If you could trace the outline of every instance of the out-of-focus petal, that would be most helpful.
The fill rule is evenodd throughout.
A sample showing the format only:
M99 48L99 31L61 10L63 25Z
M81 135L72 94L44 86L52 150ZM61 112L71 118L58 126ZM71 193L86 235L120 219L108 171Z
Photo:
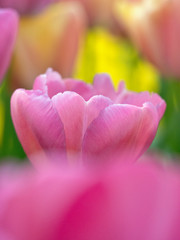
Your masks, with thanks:
M172 171L162 171L153 165L149 164L150 165L122 166L118 169L117 165L109 175L107 172L105 174L96 185L78 199L70 209L60 229L59 235L64 239L68 240L73 239L81 240L85 239L89 240L94 239L98 240L109 239L117 239L128 240L137 239L142 240L146 239L153 240L157 239L164 240L178 239L180 235L178 224L180 217L180 209L179 205L180 191L180 182L179 175Z
M12 8L18 11L18 13L22 14L26 14L35 13L39 11L46 6L52 3L59 1L60 0L0 0L0 8Z
M104 25L113 29L117 30L116 27L119 26L116 22L113 9L114 4L117 0L76 0L64 0L67 1L73 1L80 2L81 4L84 8L88 17L89 23L91 25Z
M61 73L63 77L68 77L72 74L77 55L85 28L85 18L84 13L80 5L76 3L71 3L59 2L61 3L54 4L49 7L36 16L28 17L21 19L19 32L16 45L12 70L12 75L14 87L21 86L31 88L35 77L43 72L45 72L47 68L51 67Z
M179 13L180 7L180 2L177 0L161 0L159 1L145 0L135 2L127 1L119 1L116 9L119 13L120 21L123 21L127 31L135 44L144 55L146 57L161 71L163 75L168 76L180 78L180 69L179 65L180 61L179 49L180 33L180 17Z
M64 157L66 147L65 144L65 137L64 128L61 120L56 110L53 106L48 96L44 95L39 91L27 91L20 89L16 90L12 97L11 102L11 111L12 117L16 131L24 149L32 161L36 164L39 162L34 161L32 155L36 153L44 154L46 160L47 154L54 151L59 153Z
M112 105L103 110L99 115L90 125L85 134L83 141L82 149L83 153L83 159L88 162L92 161L98 163L98 159L104 161L109 160L107 161L117 160L136 161L139 156L149 147L156 133L159 121L157 112L154 106L150 103L146 103L142 107L138 107L130 105Z
M62 170L49 167L42 169L38 172L29 171L29 169L20 171L13 169L11 171L1 172L0 181L1 190L0 203L0 234L6 235L12 237L13 240L53 240L57 239L58 230L63 221L63 218L69 208L78 197L88 190L93 184L92 177L89 178L85 176L85 172L78 170L73 171L65 169ZM16 215L16 209L20 213ZM43 161L43 158L38 161Z
M1 193L0 200L0 237L4 240L3 236L11 237L8 239L19 240L55 240L59 239L64 240L104 240L115 239L128 240L137 239L142 240L146 239L151 240L165 240L180 239L180 233L179 223L180 219L180 175L179 170L171 168L163 169L158 166L149 163L144 165L143 163L135 165L122 165L117 164L110 166L104 170L94 171L82 170L76 168L59 170L52 168L44 168L37 172L10 170L12 171L1 171L0 178Z
M16 12L12 10L8 9L0 9L0 33L1 31L0 38L0 79L1 81L3 77L7 70L10 60L15 42L17 32L18 28L18 16Z

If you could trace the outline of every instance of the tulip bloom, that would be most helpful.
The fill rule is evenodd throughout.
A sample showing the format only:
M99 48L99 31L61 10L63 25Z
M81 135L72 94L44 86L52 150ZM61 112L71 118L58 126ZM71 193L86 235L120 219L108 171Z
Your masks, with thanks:
M77 80L69 79L62 80L59 74L49 69L46 73L36 78L34 85L33 90L29 90L20 89L16 90L11 99L11 109L12 117L17 134L24 149L29 158L36 164L36 161L33 156L37 152L44 153L48 159L49 151L55 151L67 156L68 162L74 162L82 156L82 160L89 163L93 161L97 163L100 159L104 161L114 159L136 161L139 156L149 147L156 133L159 122L164 112L166 105L164 101L156 94L151 95L147 92L137 93L126 91L122 81L117 91L114 90L110 77L106 74L95 75L93 86Z
M180 216L180 173L169 168L165 169L156 166L149 163L150 164L124 165L116 165L109 168L98 171L85 171L76 168L59 170L50 167L42 169L38 173L34 173L27 171L1 169L0 180L1 191L0 200L0 239L25 240L55 240L59 239L64 240L94 240L115 239L128 240L137 239L142 240L146 239L151 240L165 240L180 239L180 230L179 226Z
M68 3L60 2L52 5L42 11L38 14L30 16L22 17L20 21L19 31L14 52L11 75L13 88L21 87L32 88L34 78L41 73L45 71L48 67L52 67L56 70L61 72L64 77L72 75L78 52L85 28L86 22L84 13L81 7L78 3Z
M119 2L119 8L120 12L119 16L121 21L123 21L129 33L137 46L140 50L164 75L169 76L176 77L180 78L180 54L179 56L180 46L179 44L180 40L180 17L179 13L180 9L180 0L162 0L158 1L148 0L140 0L142 1L132 2L127 1L122 3Z
M16 12L12 10L8 9L0 9L0 33L1 31L0 38L0 81L1 81L8 67L12 53L16 37L18 26L18 16Z

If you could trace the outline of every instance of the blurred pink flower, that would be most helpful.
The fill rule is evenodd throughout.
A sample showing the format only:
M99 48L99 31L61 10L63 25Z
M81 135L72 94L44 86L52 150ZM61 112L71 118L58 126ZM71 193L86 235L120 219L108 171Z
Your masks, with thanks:
M0 80L2 80L10 62L10 60L16 37L17 32L18 28L18 16L16 12L12 10L8 9L0 9L0 53Z
M37 173L29 171L1 170L0 179L0 239L23 240L55 240L59 239L64 240L108 240L113 239L130 240L134 239L143 240L171 240L180 239L180 230L179 226L180 216L180 172L172 169L163 169L149 163L144 165L143 163L135 165L116 165L110 168L99 171L87 171L74 168L70 170L68 169L59 170L50 167L42 169Z
M35 13L42 9L44 7L52 3L60 1L61 0L0 0L0 8L12 8L18 11L18 13L23 14L30 14Z
M128 31L134 42L141 52L165 75L175 77L180 77L180 53L179 55L180 47L179 43L180 41L180 0L161 0L157 1L149 0L141 0L136 2L138 3L127 1L119 4L119 13L120 21L124 20L123 21Z
M166 104L156 93L151 95L147 92L137 93L126 91L122 81L117 91L114 90L110 77L106 74L95 75L93 86L80 81L69 79L62 79L58 73L49 69L46 73L36 78L34 85L33 90L29 90L20 89L16 90L11 99L11 109L12 117L17 134L24 149L29 158L36 164L36 160L32 155L38 152L44 153L48 159L49 152L54 151L63 154L67 154L68 162L76 162L76 158L80 160L82 155L83 162L89 163L93 161L98 163L100 159L104 161L114 159L136 161L139 156L149 147L156 133L159 122L165 110Z

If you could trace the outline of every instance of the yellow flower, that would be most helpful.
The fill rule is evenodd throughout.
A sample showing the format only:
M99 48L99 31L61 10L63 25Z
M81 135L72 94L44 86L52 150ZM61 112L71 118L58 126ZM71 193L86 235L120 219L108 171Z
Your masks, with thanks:
M86 79L87 82L91 82L95 74L105 72L109 73L114 81L114 85L117 86L120 80L124 80L128 88L132 90L139 91L149 90L150 91L158 91L159 83L159 76L157 72L153 67L153 66L146 61L139 58L137 51L125 40L111 34L107 30L100 28L96 28L89 31L79 59L74 77L81 79Z

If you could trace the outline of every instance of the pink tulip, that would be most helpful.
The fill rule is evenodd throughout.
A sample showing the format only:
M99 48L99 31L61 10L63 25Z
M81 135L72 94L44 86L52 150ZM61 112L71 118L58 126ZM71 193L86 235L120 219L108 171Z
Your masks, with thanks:
M40 10L44 7L52 3L60 1L61 0L0 0L0 7L3 8L12 8L16 10L21 14L25 14L34 13Z
M151 164L139 164L135 165L116 165L105 170L97 171L87 171L74 168L70 170L64 169L61 171L50 167L42 169L40 172L36 173L29 171L1 170L0 179L0 239L5 240L55 240L59 239L64 240L108 240L112 239L123 240L130 240L134 239L143 240L176 240L180 239L180 230L179 226L180 216L180 172L172 169L163 169Z
M140 50L164 75L169 76L176 77L180 78L180 53L179 55L180 47L179 43L180 41L180 0L162 0L158 1L148 0L141 0L136 3L127 1L119 4L120 14L120 20L123 20L127 29L131 36L134 42Z
M18 26L18 16L16 12L12 10L8 9L0 9L0 53L0 79L1 81L3 77L7 70L10 60L14 45L16 37Z
M156 93L151 95L147 92L137 93L126 91L122 81L117 91L114 90L110 77L106 74L95 75L93 86L83 82L71 79L62 79L58 73L48 69L46 74L38 76L35 80L33 90L28 90L20 89L16 90L11 99L11 109L12 117L17 134L24 149L29 158L35 163L37 163L33 155L38 152L43 153L48 159L49 151L58 152L62 154L67 154L67 160L70 162L76 162L76 158L81 159L81 155L84 162L99 162L99 159L106 161L113 159L117 156L118 160L126 160L135 161L150 145L156 133L159 122L165 110L166 104Z

